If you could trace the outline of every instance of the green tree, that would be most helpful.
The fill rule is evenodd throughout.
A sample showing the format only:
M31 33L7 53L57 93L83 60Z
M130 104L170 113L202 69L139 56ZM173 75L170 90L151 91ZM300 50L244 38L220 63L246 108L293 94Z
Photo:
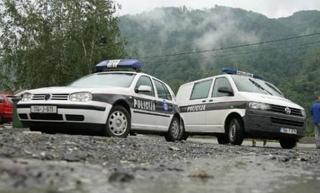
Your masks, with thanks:
M113 1L109 0L28 0L20 1L4 0L1 6L1 19L0 23L2 27L0 32L2 45L1 46L2 64L6 70L3 74L10 74L9 78L14 84L13 86L17 88L30 88L53 85L62 85L86 74L91 73L94 68L94 64L106 58L119 58L124 56L124 41L120 34L118 26L118 18L114 16L117 8Z

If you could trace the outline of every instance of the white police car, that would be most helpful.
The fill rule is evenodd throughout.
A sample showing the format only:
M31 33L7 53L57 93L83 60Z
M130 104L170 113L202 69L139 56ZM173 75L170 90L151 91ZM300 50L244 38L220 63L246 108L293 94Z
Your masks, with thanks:
M36 131L55 132L55 129L62 129L66 131L73 129L94 130L102 131L105 136L125 137L130 133L155 133L164 134L168 141L173 141L179 139L181 133L179 109L175 101L175 97L170 87L159 79L140 72L142 65L138 60L132 59L125 60L109 60L99 63L96 67L98 72L84 77L65 87L53 87L43 88L25 91L17 106L18 115L24 126ZM123 70L128 68L136 70L132 72Z
M182 85L177 94L177 102L180 108L180 113L184 123L185 132L184 136L195 134L216 135L220 144L225 144L230 143L236 145L241 145L244 138L255 138L279 140L282 148L292 148L296 146L297 141L305 135L306 121L305 109L285 98L281 91L272 84L252 74L247 73L231 69L223 69L224 74L199 80Z

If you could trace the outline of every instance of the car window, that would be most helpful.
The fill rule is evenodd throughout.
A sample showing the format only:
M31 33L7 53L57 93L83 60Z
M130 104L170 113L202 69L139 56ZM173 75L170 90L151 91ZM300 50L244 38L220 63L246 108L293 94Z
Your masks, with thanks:
M166 86L166 85L161 82L157 80L153 79L155 84L158 95L159 98L163 99L172 100L171 94L170 93Z
M210 88L212 83L212 79L208 80L207 80L200 82L195 83L192 91L191 98L189 99L193 100L196 99L200 99L207 98L208 97Z
M96 73L98 74L94 74L86 76L77 80L69 85L69 86L73 87L88 88L96 88L115 87L122 87L126 88L130 87L131 84L135 76L135 74L125 73Z
M138 87L142 85L149 86L151 87L152 91L148 93L143 93L143 94L151 96L155 96L154 89L152 82L150 78L146 76L141 76L137 82L135 89L136 89L140 88Z
M226 93L224 93L218 92L218 89L223 87L228 88L231 90L233 90L232 87L229 82L227 78L221 77L223 78L217 78L215 81L214 86L212 92L212 97L217 97L230 96Z

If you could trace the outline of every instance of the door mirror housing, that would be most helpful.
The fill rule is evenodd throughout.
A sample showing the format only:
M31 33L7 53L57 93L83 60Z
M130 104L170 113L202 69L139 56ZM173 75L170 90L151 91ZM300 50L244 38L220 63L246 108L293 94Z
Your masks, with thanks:
M134 91L137 93L151 93L152 92L152 88L149 86L145 85L141 85Z
M233 90L227 87L220 87L218 90L218 92L226 94L228 94L228 96L234 96L234 94Z

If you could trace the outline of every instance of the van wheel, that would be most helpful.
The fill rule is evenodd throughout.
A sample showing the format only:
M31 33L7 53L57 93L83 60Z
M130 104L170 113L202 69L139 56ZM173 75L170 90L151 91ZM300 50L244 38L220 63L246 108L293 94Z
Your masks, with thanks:
M229 122L228 131L228 138L231 144L234 145L241 145L243 141L244 137L243 131L243 127L239 119L235 118L234 118Z
M184 135L183 129L180 126L179 119L176 117L173 118L168 130L167 134L165 136L166 141L174 141L181 140L183 135Z
M297 140L295 139L287 138L283 138L279 140L280 144L283 149L291 149L295 147L296 147L297 143Z
M226 144L230 143L230 141L227 135L223 134L224 135L218 135L217 138L218 144Z
M114 137L126 138L130 132L131 126L131 119L130 115L126 109L124 107L120 106L116 106L114 107L113 107L109 114L106 125L105 129L103 132L103 133L105 136Z

